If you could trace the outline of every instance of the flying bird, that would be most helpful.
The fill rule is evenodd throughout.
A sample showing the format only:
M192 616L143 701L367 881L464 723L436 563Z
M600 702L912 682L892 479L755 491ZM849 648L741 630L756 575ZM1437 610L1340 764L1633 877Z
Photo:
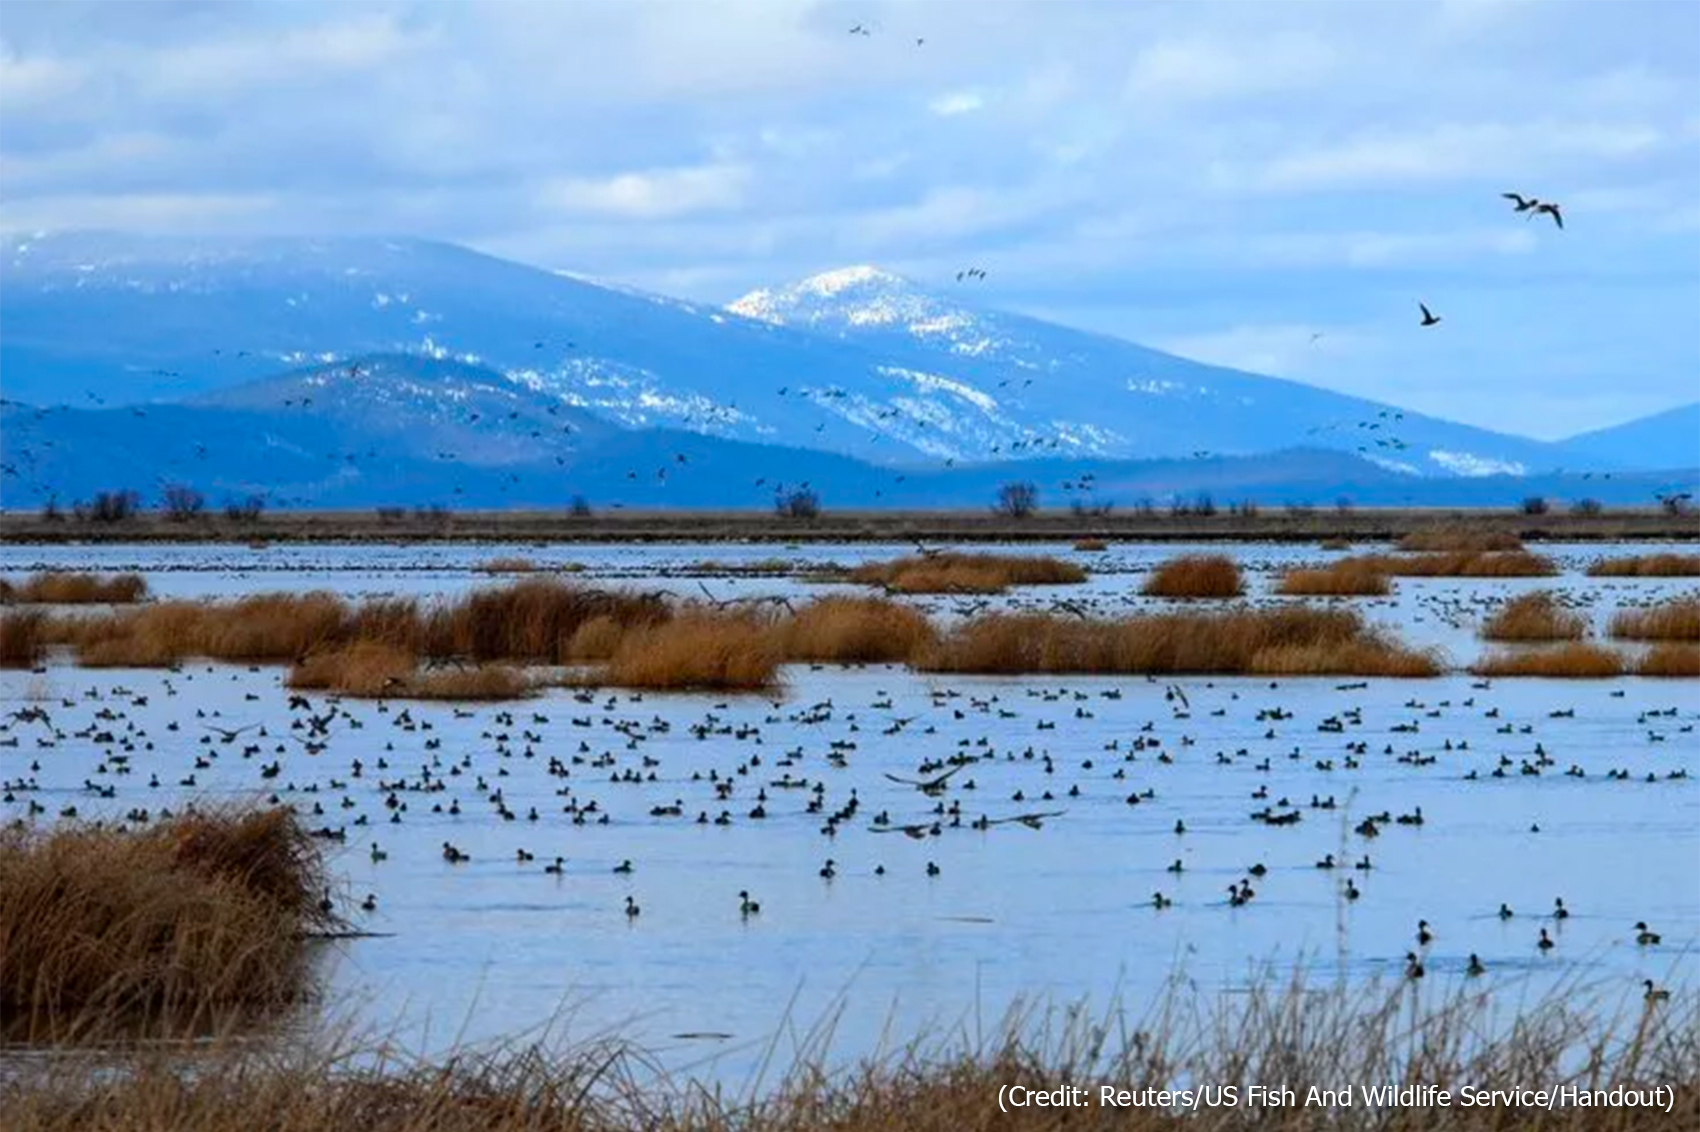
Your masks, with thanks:
M1550 215L1559 229L1563 229L1564 226L1559 204L1551 202L1543 202L1536 205L1527 219L1533 219L1535 215L1544 214Z
M1539 207L1541 203L1537 198L1530 197L1526 198L1516 192L1503 192L1502 197L1515 202L1515 211L1519 213L1527 212Z
M1426 327L1437 324L1441 321L1440 317L1433 314L1425 304L1419 302L1419 306L1423 317L1420 325Z

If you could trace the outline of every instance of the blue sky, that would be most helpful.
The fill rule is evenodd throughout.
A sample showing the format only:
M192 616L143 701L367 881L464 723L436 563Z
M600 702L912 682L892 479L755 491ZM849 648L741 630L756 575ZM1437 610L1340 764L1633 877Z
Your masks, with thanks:
M459 241L495 253L709 302L849 263L874 263L944 288L967 265L988 269L969 297L1209 360L1321 384L1485 426L1551 438L1700 398L1700 3L1530 0L1185 3L917 2L207 3L7 4L0 8L0 214L7 229L101 227L170 232L404 233ZM1512 215L1502 189L1562 202L1567 229ZM1431 331L1416 327L1419 298L1445 319Z

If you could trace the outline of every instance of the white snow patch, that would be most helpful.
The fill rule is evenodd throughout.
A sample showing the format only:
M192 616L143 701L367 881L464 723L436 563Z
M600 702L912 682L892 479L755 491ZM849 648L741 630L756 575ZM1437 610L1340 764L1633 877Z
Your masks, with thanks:
M974 405L988 414L995 414L1000 407L995 398L968 384L940 375L888 366L877 366L875 371L885 376L902 378L923 389L933 389L949 393Z
M1426 454L1430 460L1452 474L1467 477L1477 477L1497 475L1521 476L1526 474L1526 466L1521 462L1504 460L1467 453L1444 450L1431 450Z

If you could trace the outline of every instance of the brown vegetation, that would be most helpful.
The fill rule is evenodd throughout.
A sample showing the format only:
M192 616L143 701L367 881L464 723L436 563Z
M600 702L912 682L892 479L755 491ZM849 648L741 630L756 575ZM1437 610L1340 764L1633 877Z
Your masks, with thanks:
M440 1063L353 1043L275 1053L226 1042L191 1059L142 1050L127 1052L112 1073L60 1059L0 1081L9 1132L130 1132L134 1129L216 1132L259 1125L282 1132L603 1132L988 1132L1430 1132L1677 1132L1700 1124L1700 1018L1690 993L1648 1009L1600 1003L1601 993L1567 986L1520 1007L1514 1027L1496 1016L1502 997L1461 988L1415 997L1404 988L1318 989L1295 983L1202 1001L1176 992L1137 1022L1082 1014L1049 1028L1032 1013L1012 1013L984 1046L925 1038L839 1073L813 1047L763 1093L722 1092L656 1073L643 1054L610 1040L566 1050L533 1047L458 1051ZM1551 1109L1458 1103L1463 1089L1667 1090L1668 1107L1559 1104ZM1126 1103L1183 1084L1236 1088L1241 1103L1193 1106ZM1361 1088L1418 1084L1448 1091L1453 1106L1370 1104ZM1061 1083L1079 1087L1086 1104L1004 1106L1007 1085L1054 1091ZM1252 1100L1250 1083L1290 1088L1297 1103L1270 1105ZM1352 1105L1304 1104L1310 1089L1352 1088ZM1121 1103L1102 1103L1105 1088L1129 1091Z
M108 576L79 572L47 571L32 575L20 583L14 584L0 580L0 602L35 604L132 604L140 601L147 595L147 584L140 574L130 573Z
M1168 598L1229 598L1239 596L1244 592L1244 584L1238 567L1232 558L1224 555L1187 555L1165 561L1157 566L1146 579L1142 591L1146 596Z
M294 666L286 680L287 687L302 690L322 690L366 698L384 698L479 701L513 699L530 694L533 686L524 673L508 665L494 664L419 672L416 657L404 648L374 640L357 640L347 645L308 656Z
M139 1024L206 1025L223 1011L274 1008L299 998L307 988L303 932L330 926L332 918L320 905L326 876L312 840L286 810L190 812L141 831L67 826L48 832L10 829L0 834L0 890L7 894L0 922L0 1004L9 1037L28 1041L65 1040L100 1036Z
M963 623L916 657L915 666L924 671L993 674L1062 673L1125 674L1327 674L1433 676L1441 670L1434 656L1409 650L1370 631L1352 610L1290 607L1207 614L1191 613L1140 615L1116 621L1096 621L1041 614L992 614Z
M768 620L749 612L713 614L692 611L680 615L669 621L626 631L600 676L605 682L623 687L667 690L758 691L773 687L783 655L778 637Z
M1497 551L1517 551L1523 549L1523 543L1517 535L1507 532L1492 532L1461 526L1448 526L1411 531L1398 540L1398 549L1405 551L1428 552L1458 552L1479 553Z
M1557 573L1557 567L1549 558L1522 551L1485 552L1475 551L1455 551L1404 555L1365 555L1341 561L1363 563L1388 575L1420 577L1474 577L1478 578L1551 576Z
M0 610L0 667L33 667L43 658L48 640L48 618L39 610Z
M1548 592L1532 592L1511 600L1484 622L1480 634L1484 639L1498 641L1524 641L1579 640L1587 634L1587 620L1581 614L1561 607L1554 595Z
M499 557L483 563L476 568L482 572L493 574L506 574L529 573L536 571L537 567L535 563L528 559L517 557Z
M1700 646L1681 643L1665 642L1656 645L1647 651L1636 664L1635 671L1637 675L1651 677L1700 677Z
M1078 552L1103 552L1108 550L1108 544L1105 539L1093 537L1087 537L1076 540L1073 549Z
M1612 618L1610 628L1612 636L1624 639L1663 641L1700 641L1700 596L1687 596L1672 599L1646 608L1619 610Z
M1485 656L1472 667L1471 672L1485 676L1581 678L1608 678L1622 675L1626 669L1623 656L1612 649L1588 643L1571 643L1556 647L1499 651Z
M782 651L787 660L844 663L904 662L937 639L932 627L922 612L901 604L880 598L826 597L806 604L793 616L775 628L783 638Z
M569 660L572 643L580 627L596 618L608 618L624 629L663 622L671 615L666 601L660 595L640 595L592 589L541 577L476 591L429 618L427 638L419 652L434 656L463 655L479 661L503 660L555 664Z
M1047 556L1015 556L946 552L862 564L847 571L846 580L858 584L880 586L890 591L902 593L995 594L1015 585L1047 585L1076 584L1086 581L1086 572L1078 565Z
M1279 594L1293 596L1387 596L1392 590L1386 574L1373 563L1360 558L1347 558L1320 568L1290 570L1283 576L1278 589Z
M1602 559L1589 566L1588 575L1595 577L1700 577L1700 554L1659 553L1649 555Z

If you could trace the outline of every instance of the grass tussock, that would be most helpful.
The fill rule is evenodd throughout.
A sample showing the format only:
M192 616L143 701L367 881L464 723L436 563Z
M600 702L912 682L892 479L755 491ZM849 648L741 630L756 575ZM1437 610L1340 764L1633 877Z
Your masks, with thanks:
M292 668L285 685L296 690L320 690L364 698L383 698L471 701L492 701L522 698L532 693L532 685L523 672L506 664L479 665L475 667L419 671L416 656L401 647L372 640L360 640L339 648L305 657Z
M880 598L829 597L810 602L775 629L783 639L783 654L787 660L838 663L902 663L936 640L936 633L924 615L911 607Z
M1359 563L1393 576L1494 578L1553 576L1559 571L1550 558L1523 551L1478 551L1466 550L1402 555L1365 555L1342 561Z
M1554 595L1548 592L1532 592L1511 600L1484 622L1480 634L1486 640L1523 642L1565 640L1579 640L1587 634L1587 620L1580 614L1561 606Z
M1523 542L1514 534L1507 532L1486 532L1460 526L1447 526L1414 531L1402 536L1397 545L1400 550L1415 552L1461 552L1477 554L1489 552L1524 550Z
M1374 564L1361 559L1343 559L1324 567L1292 570L1283 575L1277 593L1290 596L1385 596L1391 593L1391 584L1386 574Z
M303 933L331 926L331 916L319 908L326 876L314 843L287 810L192 812L140 831L74 826L44 832L10 829L0 835L0 890L6 893L0 924L0 1011L7 1019L7 1037L28 1041L91 1039L148 1023L203 1024L226 1009L270 1009L299 999L308 988Z
M1588 570L1589 576L1600 577L1654 578L1661 577L1700 577L1700 554L1659 553L1647 555L1603 559L1592 564Z
M624 629L657 624L671 615L663 597L592 589L551 579L536 578L473 592L430 618L428 640L420 652L436 656L465 656L480 662L501 661L553 664L569 661L573 639L581 627L596 618L608 618Z
M1615 637L1634 640L1700 642L1700 596L1687 596L1669 600L1646 608L1621 610L1614 614L1610 624L1611 634Z
M779 637L769 620L755 613L712 613L689 611L663 623L631 629L625 632L602 671L603 682L627 688L692 691L759 691L774 687L783 654Z
M1150 573L1142 588L1142 593L1149 597L1172 598L1232 598L1244 593L1244 584L1239 568L1232 558L1222 555L1186 555L1163 562Z
M860 564L847 572L846 580L856 584L879 586L893 592L916 594L997 594L1012 586L1077 584L1086 581L1086 572L1078 565L1047 556L1017 556L947 552Z
M84 572L47 571L34 574L17 584L0 582L0 602L32 604L135 604L147 596L147 584L140 574L130 573L107 576Z
M914 665L922 671L1014 675L1036 673L1137 674L1295 674L1429 676L1439 673L1439 662L1430 654L1413 652L1371 631L1354 611L1296 606L1217 613L1182 613L1142 615L1114 621L1095 621L1044 614L992 614L967 621L918 654Z
M1073 549L1078 552L1103 552L1108 550L1108 544L1106 540L1094 537L1080 538L1074 544Z
M1665 642L1656 645L1645 653L1636 664L1635 671L1637 675L1649 677L1700 677L1700 646L1681 643Z
M535 572L538 568L533 561L520 557L497 557L481 564L477 568L480 572L492 574L525 574Z
M1173 992L1142 1018L1016 1008L982 1044L951 1037L922 1038L838 1072L817 1040L760 1093L704 1088L660 1071L642 1052L609 1039L566 1049L519 1045L459 1051L435 1063L349 1040L274 1052L230 1042L190 1059L146 1050L128 1052L118 1072L98 1072L59 1059L0 1081L10 1132L127 1132L136 1128L213 1132L262 1124L282 1132L620 1132L963 1132L1425 1132L1442 1127L1453 1132L1675 1132L1700 1123L1700 1021L1693 996L1683 993L1654 1008L1601 1002L1601 992L1553 994L1520 1006L1515 1027L1495 1019L1505 996L1447 987L1418 999L1402 987L1315 990L1294 981L1215 1000ZM1462 1091L1566 1088L1609 1096L1612 1090L1663 1091L1669 1108L1562 1104L1549 1109L1462 1102ZM1238 1104L1128 1103L1158 1092L1202 1085L1236 1090ZM1451 1107L1394 1104L1363 1092L1418 1084L1449 1092ZM1062 1083L1080 1088L1075 1105L1004 1105L1009 1085L1054 1092ZM1268 1105L1253 1098L1249 1085L1291 1089L1291 1103ZM1310 1093L1350 1087L1350 1106L1330 1105Z
M1609 678L1623 675L1626 667L1623 656L1617 651L1594 644L1577 642L1555 647L1496 652L1486 655L1473 666L1471 671L1482 676L1576 678Z
M31 668L42 661L49 641L48 620L45 614L37 610L8 610L0 610L0 667L17 668Z

